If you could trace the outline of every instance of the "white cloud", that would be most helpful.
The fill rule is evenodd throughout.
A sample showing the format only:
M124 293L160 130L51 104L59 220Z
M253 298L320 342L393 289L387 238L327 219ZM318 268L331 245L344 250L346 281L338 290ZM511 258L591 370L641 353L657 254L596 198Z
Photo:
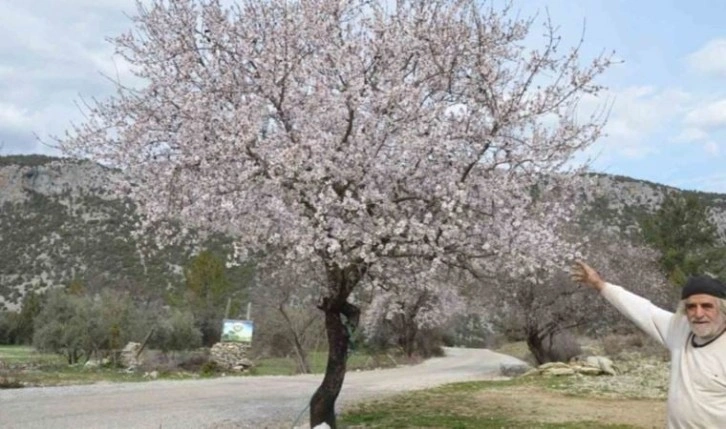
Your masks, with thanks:
M613 104L610 118L606 130L610 136L620 139L636 140L640 139L662 125L664 120L669 120L682 114L687 110L686 105L690 102L691 98L688 93L675 89L658 90L651 86L627 87L621 90L610 92L607 96L613 99Z
M726 126L726 99L721 99L723 100L714 101L691 110L684 118L684 123L688 126L699 128L712 129L720 128Z
M120 79L124 85L135 86L138 80L133 77L127 63L114 55L114 47L105 40L131 28L134 23L123 14L135 12L135 0L70 0L59 2L52 0L0 0L0 94L0 140L5 152L42 151L47 153L47 148L36 145L34 133L46 140L49 135L62 134L80 115L75 103L81 98L104 97L113 92L113 85L101 74Z
M718 144L713 141L707 141L704 145L704 150L705 150L707 154L714 156L719 154L720 153L720 149Z
M698 141L705 140L710 136L706 132L698 128L689 127L684 129L672 140L678 142L693 142Z
M670 124L675 122L688 112L693 100L693 96L682 90L675 88L658 89L652 86L633 86L609 91L596 98L592 97L584 98L581 104L582 111L586 113L593 111L604 102L611 101L612 105L608 122L604 130L607 135L602 141L597 150L607 154L608 158L623 157L633 159L641 158L659 152L659 147L651 137L654 133L662 131L665 124Z
M13 75L14 69L11 67L7 65L1 65L0 63L0 79L6 79Z
M0 129L21 130L29 126L31 122L31 120L26 109L21 108L9 103L0 102Z
M709 74L722 75L726 75L726 38L718 38L708 42L702 47L688 56L687 61L690 67L699 72Z

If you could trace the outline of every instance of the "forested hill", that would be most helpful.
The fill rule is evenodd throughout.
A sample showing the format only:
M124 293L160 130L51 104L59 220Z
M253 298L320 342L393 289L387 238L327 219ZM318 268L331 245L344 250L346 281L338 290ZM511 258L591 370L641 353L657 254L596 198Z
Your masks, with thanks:
M591 188L583 190L581 197L582 201L586 206L586 218L582 220L591 228L615 230L619 232L631 232L638 227L638 219L657 210L668 193L674 193L678 195L696 195L707 208L710 218L715 225L722 240L726 237L726 194L708 193L684 190L651 182L618 175L592 174L593 179Z
M228 242L219 238L200 243L190 240L183 245L167 248L152 257L141 251L150 241L131 233L135 219L133 205L115 198L110 191L113 182L119 178L118 173L97 164L35 155L0 157L0 270L0 308L16 309L26 290L37 290L78 281L88 288L101 288L109 286L160 296L183 283L183 267L202 247L216 250L220 256L229 249ZM235 273L232 269L230 281L235 281Z
M0 157L0 273L0 307L16 308L26 290L33 290L68 284L75 280L96 288L110 286L161 294L183 282L183 267L193 255L203 247L213 247L224 253L227 243L221 238L203 243L188 243L182 246L166 248L162 253L150 257L140 250L147 244L132 234L132 226L135 222L133 204L114 198L109 189L119 177L117 172L92 163L34 155ZM667 191L685 192L661 185L619 176L595 175L592 188L582 190L581 201L587 208L584 223L588 228L605 229L627 232L637 228L637 218L658 208ZM722 233L726 230L726 194L699 194L709 207L713 219Z

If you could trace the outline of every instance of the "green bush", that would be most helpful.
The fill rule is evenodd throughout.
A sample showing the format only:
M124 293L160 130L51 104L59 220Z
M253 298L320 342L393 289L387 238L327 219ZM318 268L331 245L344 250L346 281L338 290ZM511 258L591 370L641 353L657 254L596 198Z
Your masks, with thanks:
M200 370L202 375L206 376L210 376L213 375L220 370L220 369L216 362L211 360L209 360L202 365Z
M47 351L65 355L69 364L76 363L82 357L88 359L93 355L100 357L113 356L130 341L140 341L151 323L137 308L128 293L107 290L93 297L74 294L63 290L56 290L49 293L42 310L35 319L33 340L33 344L39 351Z
M100 335L97 323L99 317L94 308L92 301L86 297L71 295L59 290L48 294L47 299L43 308L36 318L34 327L33 346L39 351L59 353L65 356L69 364L76 364L84 354L89 358Z
M9 311L2 311L0 314L0 345L9 345L16 344L16 332L17 320L18 313Z
M194 316L189 310L185 310L170 308L165 313L157 322L154 334L150 340L150 346L165 351L169 351L188 350L198 348L202 343L202 332L197 328Z

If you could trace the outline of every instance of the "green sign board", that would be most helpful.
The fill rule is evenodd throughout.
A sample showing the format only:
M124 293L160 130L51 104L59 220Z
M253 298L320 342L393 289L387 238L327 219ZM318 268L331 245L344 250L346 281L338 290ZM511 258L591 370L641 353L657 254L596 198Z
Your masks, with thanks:
M221 340L223 342L251 343L254 326L252 321L248 320L242 320L224 319Z

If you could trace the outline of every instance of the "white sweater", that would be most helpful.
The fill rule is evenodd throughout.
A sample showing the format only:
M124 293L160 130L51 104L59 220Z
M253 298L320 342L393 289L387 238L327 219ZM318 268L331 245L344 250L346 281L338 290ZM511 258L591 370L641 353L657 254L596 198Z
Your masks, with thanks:
M691 343L691 331L686 317L666 311L656 306L646 299L632 293L617 285L607 283L600 293L624 315L632 321L641 329L668 348L671 356L671 369L668 396L668 429L717 429L726 428L726 333L713 342L705 346L696 348Z

